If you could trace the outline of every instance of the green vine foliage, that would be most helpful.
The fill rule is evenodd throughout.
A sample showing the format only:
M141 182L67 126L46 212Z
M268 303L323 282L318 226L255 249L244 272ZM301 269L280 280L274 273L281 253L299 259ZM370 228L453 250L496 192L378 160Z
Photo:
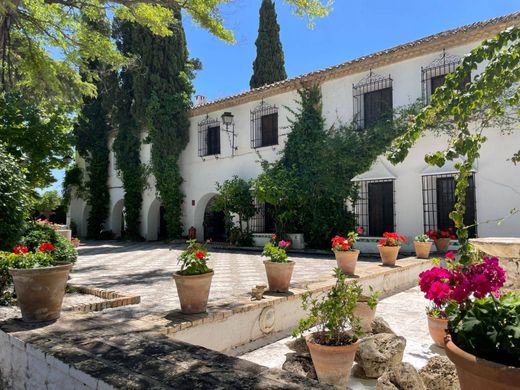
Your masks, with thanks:
M184 196L181 189L183 181L178 164L180 154L189 141L189 121L187 113L191 106L193 66L189 60L184 31L182 25L180 13L177 13L173 36L161 37L155 35L147 29L134 24L132 37L134 54L139 56L140 69L134 73L133 81L134 97L134 112L140 126L148 131L148 140L151 144L151 171L155 178L155 187L164 208L169 238L176 238L182 236L182 207Z
M92 207L88 217L87 236L96 239L101 238L101 234L104 229L104 225L109 215L109 208L110 196L108 187L109 161L108 135L111 129L109 122L109 113L107 107L106 95L107 88L110 84L107 78L102 77L95 83L98 91L97 97L86 97L74 130L77 137L77 149L79 153L86 161L87 178L85 183L87 204ZM89 66L91 71L102 73L103 65L97 61L90 61ZM100 23L97 28L105 34L109 34L108 24Z
M355 223L353 215L347 207L347 200L356 198L357 189L351 179L370 168L378 156L384 153L397 135L404 133L410 115L417 112L417 103L396 110L384 120L372 127L360 130L355 123L343 124L326 130L322 113L321 92L318 86L299 91L298 111L291 111L293 115L286 144L279 160L274 163L262 162L263 172L254 183L255 195L259 201L273 204L277 232L282 235L288 233L303 232L308 246L327 248L330 244L330 238L336 234L341 234L353 229Z
M146 185L145 169L140 159L141 138L141 132L132 110L133 98L133 74L131 68L123 68L119 74L119 82L113 109L113 123L118 132L112 147L115 155L118 170L124 187L125 225L124 237L131 240L141 240L140 229L140 217L144 190ZM119 51L126 56L130 56L132 48L132 35L133 29L131 23L122 21L116 19L114 23L114 34Z
M446 77L444 85L435 91L430 105L426 107L415 117L406 133L395 142L389 154L389 159L395 163L403 161L413 145L425 131L441 126L449 133L450 139L446 149L434 152L425 156L425 161L431 165L443 166L446 161L458 160L455 166L458 171L455 193L457 201L450 217L455 223L460 246L461 263L465 265L470 263L472 259L468 236L468 227L464 223L466 193L472 168L480 153L481 146L487 140L483 130L500 124L500 119L513 113L518 119L520 98L520 67L518 66L520 57L520 28L514 27L499 33L496 37L487 40L468 54L454 72ZM463 80L485 62L483 71L461 90L460 86ZM518 162L519 151L512 158L512 162Z
M65 173L62 186L62 204L67 208L70 204L72 195L72 191L75 191L74 195L78 198L84 198L85 196L84 192L85 190L83 182L83 172L81 168L75 163L68 167Z

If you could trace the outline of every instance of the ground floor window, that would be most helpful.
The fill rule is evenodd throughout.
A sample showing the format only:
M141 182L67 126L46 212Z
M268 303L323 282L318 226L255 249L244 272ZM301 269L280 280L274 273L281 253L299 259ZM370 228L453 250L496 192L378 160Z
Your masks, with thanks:
M354 204L354 208L356 216L357 226L362 228L365 235L379 237L385 232L395 231L395 213L394 180L368 180L358 182L358 196Z
M422 177L423 206L424 224L424 232L431 229L444 230L454 226L453 222L449 217L450 212L453 211L456 200L455 193L456 180L454 174L442 174L438 175L427 175ZM464 223L468 226L475 225L476 221L475 175L473 174L470 178L466 196L466 212L464 216ZM477 226L472 226L469 230L469 237L476 237L477 233Z
M257 212L251 220L250 226L253 233L275 233L274 209L273 205L266 203L256 203Z

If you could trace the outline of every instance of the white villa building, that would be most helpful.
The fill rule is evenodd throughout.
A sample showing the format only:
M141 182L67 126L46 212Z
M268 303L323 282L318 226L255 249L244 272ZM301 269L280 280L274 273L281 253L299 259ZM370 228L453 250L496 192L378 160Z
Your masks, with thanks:
M316 84L321 87L325 125L350 122L354 117L360 117L362 126L377 120L378 105L391 104L394 108L412 103L421 98L427 101L433 89L442 83L445 75L453 70L463 56L486 39L512 25L520 25L520 12L450 30L334 66L210 102L198 96L197 103L190 113L190 140L180 159L185 197L183 219L185 231L195 226L198 240L210 237L219 240L223 227L220 215L209 210L208 205L216 193L215 182L221 183L235 175L246 179L255 178L261 171L259 156L273 162L284 147L289 124L287 107L296 108L297 90L303 86ZM359 249L376 249L372 241L386 230L394 230L410 238L431 228L444 228L454 200L453 165L440 168L428 166L424 161L425 154L446 147L446 137L423 136L413 148L404 162L394 166L381 156L370 170L359 176L360 199L355 206L358 225L364 228L367 236ZM480 236L520 236L520 215L511 216L498 226L496 222L482 223L507 216L512 208L520 208L520 168L508 160L520 147L520 129L504 136L497 128L486 131L488 137L474 170L473 180L468 198L468 212L480 222L474 234ZM154 179L149 178L150 185L144 195L141 216L141 234L148 240L158 240L163 230L161 204L154 187ZM110 215L105 226L117 236L121 234L124 189L116 171L115 156L110 152ZM73 198L69 212L69 219L78 225L79 235L85 235L89 206L81 199ZM255 233L265 233L271 230L271 222L260 212L253 224ZM141 160L144 164L150 160L150 144L141 144ZM232 113L232 124L225 125L223 113Z

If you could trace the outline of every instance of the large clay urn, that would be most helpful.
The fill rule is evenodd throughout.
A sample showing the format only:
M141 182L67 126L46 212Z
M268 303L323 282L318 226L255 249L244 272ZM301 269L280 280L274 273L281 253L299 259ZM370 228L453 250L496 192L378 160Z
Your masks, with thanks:
M380 254L381 259L384 266L395 266L396 261L401 247L399 246L388 246L378 245L378 247Z
M445 344L444 340L446 336L446 332L448 321L446 318L435 318L428 315L428 327L430 335L437 346L444 348Z
M293 271L295 263L290 260L284 263L274 262L265 259L264 264L268 281L269 291L276 292L288 292Z
M430 253L433 242L432 241L428 241L424 242L414 241L414 246L417 258L426 259L428 258Z
M371 325L375 317L377 306L372 309L366 301L358 301L356 306L353 311L353 314L359 318L361 327L363 331L368 333L372 331L372 327Z
M214 272L213 271L202 274L196 275L181 275L176 271L173 276L176 285L181 307L181 312L185 314L193 314L202 313L206 311L207 304L210 290L211 283Z
M444 253L447 252L448 248L450 244L450 238L441 238L434 240L438 252Z
M340 346L335 346L321 345L314 342L312 333L305 337L306 343L309 349L313 363L315 369L320 382L334 386L338 388L347 388L351 369L354 361L355 355L360 343L359 340L352 344Z
M340 251L334 250L334 252L338 267L342 269L343 273L346 275L355 275L355 269L358 258L360 251L355 249L348 251Z
M452 342L450 336L446 336L445 343L446 356L455 364L459 380L461 390L518 390L520 387L520 367L513 367L500 364L477 357L464 351Z
M55 320L60 317L62 305L67 283L72 264L65 264L51 267L27 269L16 269L10 268L9 271L12 277L17 298L17 302L22 314L22 320L25 322L42 322Z

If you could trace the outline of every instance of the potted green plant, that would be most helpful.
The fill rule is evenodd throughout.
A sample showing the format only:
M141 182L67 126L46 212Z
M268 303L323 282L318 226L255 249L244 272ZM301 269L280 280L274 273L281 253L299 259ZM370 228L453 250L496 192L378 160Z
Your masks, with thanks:
M354 310L354 315L356 315L360 320L361 329L365 332L371 332L372 328L371 324L375 317L378 301L378 299L381 293L380 291L374 290L372 286L369 286L370 293L367 295L361 293L358 299L357 304ZM359 286L362 292L362 287L356 282L354 283Z
M181 306L181 312L187 314L205 313L207 305L212 279L214 272L208 267L207 262L209 258L206 247L195 240L187 240L188 245L178 258L178 262L182 267L172 275L175 282Z
M425 259L428 258L430 253L431 249L433 243L427 234L419 234L421 235L417 235L414 239L414 246L417 258L421 258Z
M304 294L302 306L308 313L308 317L300 320L299 326L293 333L294 338L300 335L305 337L319 381L328 384L341 388L346 388L362 332L359 319L354 313L359 298L362 290L355 283L346 283L346 277L340 268L335 268L336 283L327 294L319 299L314 297L309 293ZM314 332L304 335L309 329L316 328Z
M448 250L451 240L454 239L454 241L457 237L453 228L451 226L446 230L442 230L432 229L427 231L426 233L434 242L438 252L444 253Z
M287 242L283 240L276 242L277 235L273 234L270 242L266 243L263 249L262 256L267 257L271 260L264 260L264 264L268 281L269 290L275 292L288 292L293 271L295 263L293 261L289 260L286 252Z
M22 321L27 322L43 322L57 320L60 316L63 299L69 274L73 264L61 262L54 244L45 241L37 247L34 251L30 251L28 247L23 245L16 246L11 253L1 252L0 257L1 269L7 269L13 281L17 302L22 314Z
M356 265L360 251L354 248L358 236L364 231L359 227L356 232L352 231L347 234L347 238L337 235L331 239L332 247L332 251L334 252L338 267L340 267L346 275L354 275Z
M402 236L395 232L385 232L382 239L379 242L378 247L382 261L383 265L388 266L394 266L396 262L402 243L406 242L406 237Z

